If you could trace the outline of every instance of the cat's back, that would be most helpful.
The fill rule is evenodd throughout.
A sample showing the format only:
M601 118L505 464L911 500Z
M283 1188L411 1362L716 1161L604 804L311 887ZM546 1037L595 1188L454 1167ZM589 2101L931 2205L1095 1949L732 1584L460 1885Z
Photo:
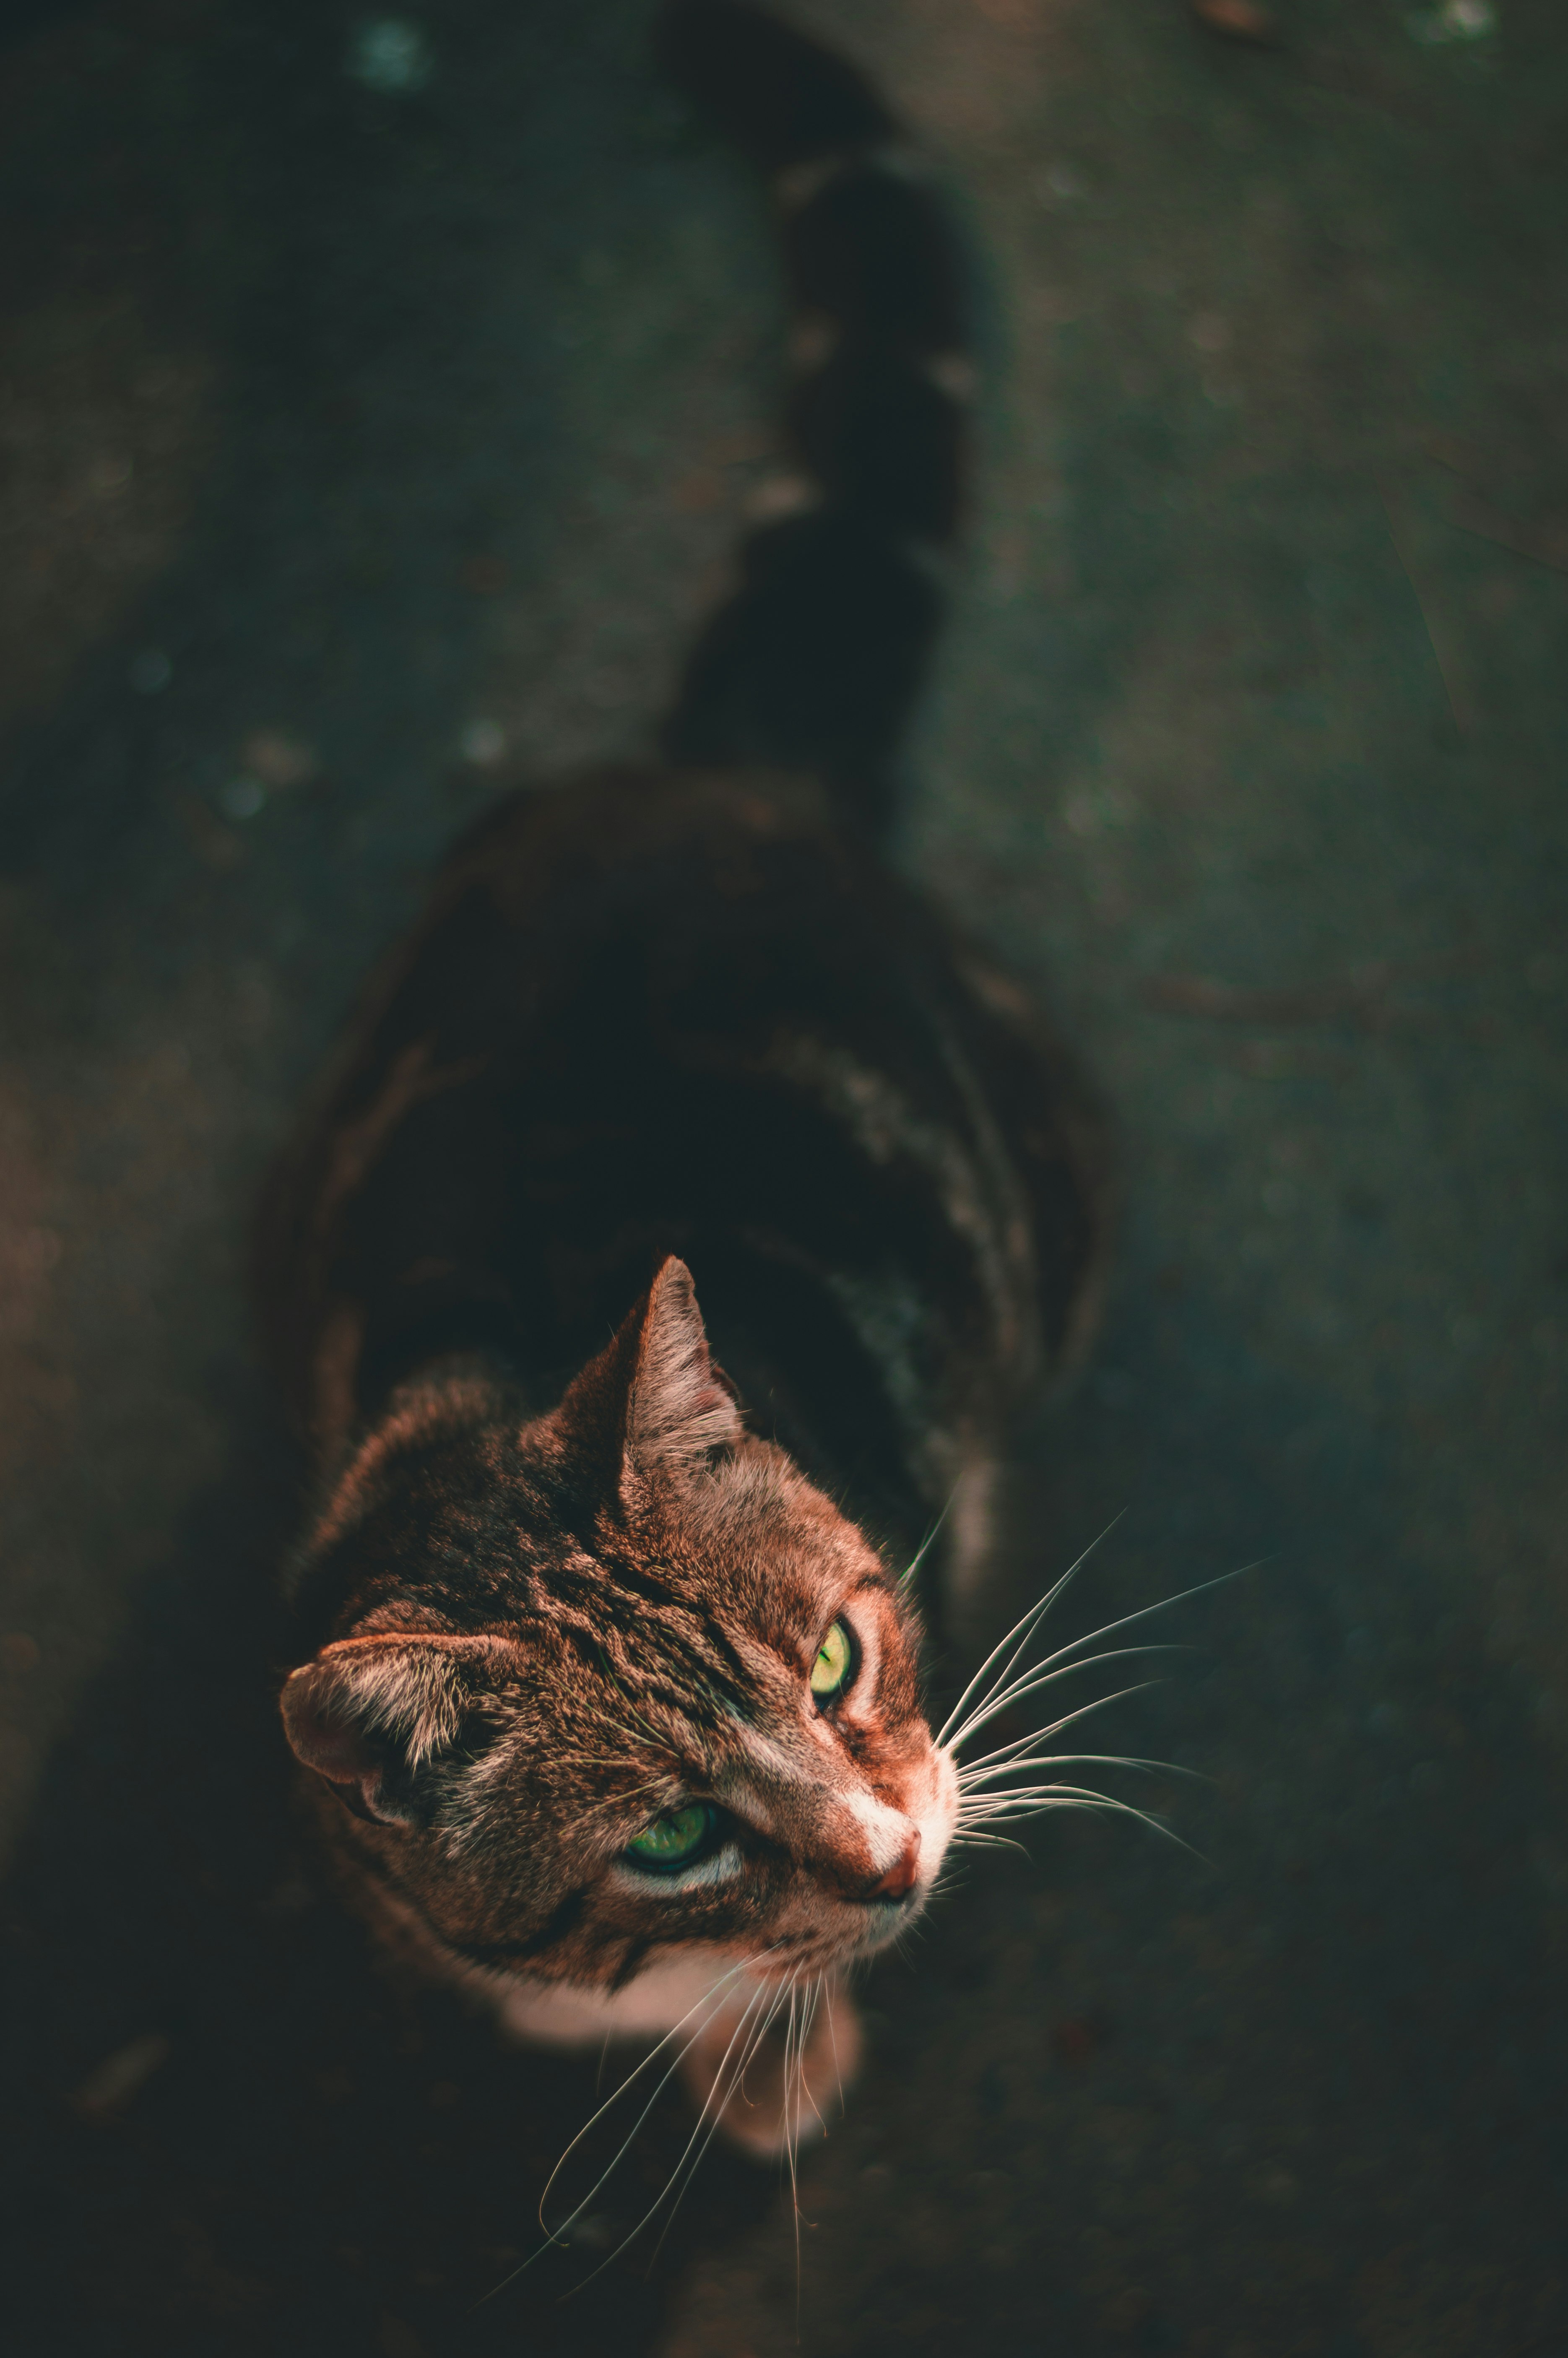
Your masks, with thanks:
M394 1384L440 1353L480 1347L504 1359L527 1398L543 1406L610 1331L662 1253L676 1251L694 1269L716 1348L760 1427L862 1496L892 1528L918 1519L1019 1396L1071 1353L1094 1293L1104 1215L1097 1128L1080 1087L1013 990L960 954L937 919L807 782L765 774L619 770L503 803L454 852L420 929L374 992L344 1062L274 1185L263 1228L264 1297L274 1349L301 1421L323 1438L373 1413Z
M672 0L658 17L664 65L756 162L771 187L795 336L785 423L799 496L746 535L726 594L696 639L658 737L666 766L607 773L503 801L451 857L423 925L373 996L347 1055L273 1186L264 1226L261 1295L275 1357L319 1463L380 1415L399 1382L456 1354L483 1352L530 1412L550 1409L672 1253L693 1271L715 1350L752 1419L890 1544L917 1537L963 1472L993 1456L1011 1407L1070 1359L1092 1316L1105 1224L1099 1130L1078 1082L1011 984L980 968L878 851L898 805L903 739L941 613L940 582L964 513L967 309L962 254L934 178L862 74L804 34L735 0Z

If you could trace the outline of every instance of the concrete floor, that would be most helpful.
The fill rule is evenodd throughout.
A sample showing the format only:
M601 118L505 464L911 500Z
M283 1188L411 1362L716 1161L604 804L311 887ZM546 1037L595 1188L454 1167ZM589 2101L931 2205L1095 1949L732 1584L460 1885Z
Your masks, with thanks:
M873 2057L845 2124L804 2171L800 2224L767 2174L709 2165L651 2275L623 2263L561 2302L656 2189L686 2132L661 2112L580 2244L473 2308L525 2251L543 2175L587 2108L591 2071L508 2055L442 2001L381 1983L297 1851L266 1688L294 1469L250 1354L241 1260L256 1182L370 962L407 917L441 842L508 779L643 746L772 446L781 316L764 214L747 176L650 76L644 0L442 0L418 90L367 87L359 11L325 0L131 0L70 13L35 0L0 59L3 799L0 803L0 1457L7 2004L8 2301L27 2355L658 2351L665 2358L1179 2351L1236 2358L1506 2358L1568 2350L1563 1958L1568 1940L1568 848L1567 32L1553 0L1503 0L1495 36L1442 42L1399 0L1280 0L1282 49L1217 43L1163 0L823 0L799 10L871 63L941 163L974 244L987 346L976 533L915 759L906 865L1048 1001L1116 1109L1126 1214L1112 1305L1096 1362L1010 1475L1005 1617L1118 1515L1064 1634L1260 1557L1263 1567L1171 1617L1198 1650L1104 1729L1217 1781L1152 1789L1206 1866L1128 1825L1065 1820L981 1865L869 1987Z

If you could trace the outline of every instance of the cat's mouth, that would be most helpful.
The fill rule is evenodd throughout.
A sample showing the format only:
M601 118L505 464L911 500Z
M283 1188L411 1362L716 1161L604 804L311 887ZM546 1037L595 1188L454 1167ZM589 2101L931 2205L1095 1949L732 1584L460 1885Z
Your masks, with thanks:
M889 1901L873 1901L863 1903L866 1923L848 1953L856 1956L871 1956L895 1941L922 1914L930 1886L923 1884L915 1886L903 1898Z
M912 1840L906 1854L907 1867L884 1878L884 1888L866 1895L859 1904L866 1921L851 1947L853 1955L871 1955L892 1943L918 1919L937 1886L941 1866L957 1825L959 1790L957 1769L951 1757L933 1745L930 1757L931 1791L925 1808L911 1813Z

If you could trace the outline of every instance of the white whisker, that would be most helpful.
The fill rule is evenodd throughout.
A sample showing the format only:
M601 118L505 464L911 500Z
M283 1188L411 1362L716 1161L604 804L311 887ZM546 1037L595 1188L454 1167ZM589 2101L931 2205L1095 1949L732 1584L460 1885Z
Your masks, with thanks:
M766 1952L739 1962L720 1974L585 2121L558 2158L540 2195L537 2216L546 2241L481 2298L481 2305L497 2295L550 2249L557 2246L578 2219L581 2217L621 2162L706 2026L699 2022L660 2077L628 2135L593 2186L560 2224L552 2230L544 2215L550 2193L571 2155L598 2122L647 2071L696 2014L701 2011L725 1985L764 1958Z
M1204 1856L1157 1817L1124 1801L1091 1790L1064 1785L1042 1788L1024 1795L995 1797L979 1805L972 1818L960 1817L953 1837L955 1844L987 1838L976 1831L997 1823L1020 1823L1054 1810L1072 1809L1132 1817L1201 1860Z
M819 1983L827 2008L828 2028L841 2110L845 2107L847 2101L837 2044L836 2025L833 2010L831 1988L828 1976L824 1974ZM939 1878L933 1887L933 1898L941 1887Z
M1070 1724L1072 1714L1065 1718L1037 1728L975 1759L954 1763L960 1783L979 1770L1019 1755L1031 1746L1049 1739L1061 1726ZM1185 1771L1196 1776L1202 1772Z
M784 2094L782 2123L784 2137L784 2158L788 2169L791 2195L791 2212L798 2300L802 2264L797 2174L791 2108L792 2050L795 2023L795 1997L792 1989L789 2015L785 2027L782 2081Z
M676 2193L676 2207L700 2162L720 2118L726 2099L725 2073L736 2044L747 2024L747 2018L769 1994L764 1987L752 1995L738 2019L688 2140L654 2202L609 2255L565 2298L573 2298L623 2253L657 2214L660 2208L676 2188L694 2147L701 2141L691 2169ZM707 2118L716 2093L720 2095L710 2124Z
M705 2103L693 2136L655 2203L633 2234L633 2237L675 2190L669 2212L654 2248L653 2258L657 2258L686 2192L689 2189L721 2124L721 2117L730 2097L739 2092L747 2068L769 2032L783 2002L784 1990L771 1994L773 1999L766 2011L759 2016L745 2043L741 2057L730 2073L728 2086L723 2088L701 2142L678 2189L676 2182L697 2134L702 2131L714 2090L719 2089L729 2060L729 2050Z
M951 1742L951 1730L999 1658L1017 1640L1012 1655L997 1676L1005 1678L1044 1615L1098 1547L1123 1518L1119 1513L1082 1552L1040 1601L1036 1603L990 1651L966 1686L935 1739L939 1747Z
M956 1483L943 1509L908 1565L899 1578L898 1586L901 1592L912 1585L926 1555L944 1527L957 1493Z
M984 1725L1033 1694L1083 1670L1108 1662L1135 1658L1153 1652L1192 1650L1178 1642L1158 1643L1112 1650L1054 1668L1044 1662L1021 1674L1005 1690L984 1700L971 1714L946 1747L953 1754Z
M802 1992L801 2023L796 2062L796 2075L802 2098L808 2103L824 2134L827 2134L827 2124L810 2089L806 2068L806 2052L820 2001L823 1984L819 1974Z
M1048 1739L1063 1729L1089 1715L1133 1694L1150 1690L1163 1682L1158 1681L1145 1681L1093 1700L1075 1709L1046 1727L1034 1732L1028 1741L1036 1742Z
M991 1768L960 1773L960 1791L964 1796L995 1785L998 1779L1030 1769L1072 1765L1108 1765L1149 1773L1164 1772L1208 1782L1199 1772L1165 1761L1131 1756L1070 1754L1033 1756L1003 1761Z
M1056 1666L1065 1665L1079 1650L1156 1614L1238 1578L1257 1567L1257 1561L1129 1614L1068 1642L999 1691L995 1685L955 1735L954 1724L982 1681L991 1661L1007 1647L1013 1633L996 1650L967 1689L945 1725L939 1741L951 1750L968 1739L985 1721L1062 1672ZM1000 1675L1004 1681L1021 1656L1031 1627L1035 1626L1064 1584L1084 1561L1083 1556L1019 1627L1024 1633ZM1081 1660L1074 1668L1088 1666Z
M1263 1560L1260 1559L1206 1581L1116 1619L1067 1643L1041 1664L1042 1670L1064 1660L1081 1646L1094 1643L1105 1637L1219 1586L1228 1584L1257 1568Z
M542 2214L551 2190L573 2151L597 2123L657 2059L666 2046L701 2009L705 2007L728 1981L735 1979L761 1958L751 1958L729 1969L716 1980L601 2104L578 2131L560 2156L541 2194L539 2205L540 2224L548 2237L555 2239ZM585 2199L585 2204L593 2199L651 2112L659 2093L674 2075L705 2026L700 2022L656 2085L643 2114L609 2169Z

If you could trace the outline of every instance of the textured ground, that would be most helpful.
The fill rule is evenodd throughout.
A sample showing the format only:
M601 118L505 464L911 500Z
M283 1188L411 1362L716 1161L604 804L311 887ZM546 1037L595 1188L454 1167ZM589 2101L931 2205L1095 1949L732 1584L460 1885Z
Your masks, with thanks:
M1045 997L1099 1077L1119 1124L1125 1228L1106 1333L1087 1380L1044 1422L1008 1484L1007 1597L1023 1600L1121 1510L1065 1631L1260 1556L1262 1570L1171 1617L1203 1650L1105 1723L1117 1744L1204 1768L1216 1786L1154 1788L1207 1866L1124 1825L1063 1823L969 1870L869 1992L873 2059L847 2120L786 2201L766 2174L710 2166L651 2277L623 2266L558 2299L630 2227L685 2135L676 2106L611 2186L584 2244L472 2305L529 2248L543 2171L589 2106L591 2072L499 2055L448 2006L370 1974L346 1926L314 1895L282 1798L267 1570L287 1531L294 1470L249 1355L239 1270L247 1205L298 1093L444 839L510 764L537 773L644 743L750 491L766 465L778 371L777 283L746 174L651 79L634 0L445 0L421 18L422 87L372 87L386 44L334 0L134 0L11 10L0 59L0 1755L12 1856L5 2286L26 2353L1224 2353L1224 2358L1519 2358L1568 2349L1568 38L1553 0L1502 0L1500 30L1475 42L1415 37L1438 22L1396 0L1281 0L1282 50L1227 47L1195 31L1175 0L820 0L804 10L874 65L940 159L983 286L979 518L920 748L904 858L915 873Z

